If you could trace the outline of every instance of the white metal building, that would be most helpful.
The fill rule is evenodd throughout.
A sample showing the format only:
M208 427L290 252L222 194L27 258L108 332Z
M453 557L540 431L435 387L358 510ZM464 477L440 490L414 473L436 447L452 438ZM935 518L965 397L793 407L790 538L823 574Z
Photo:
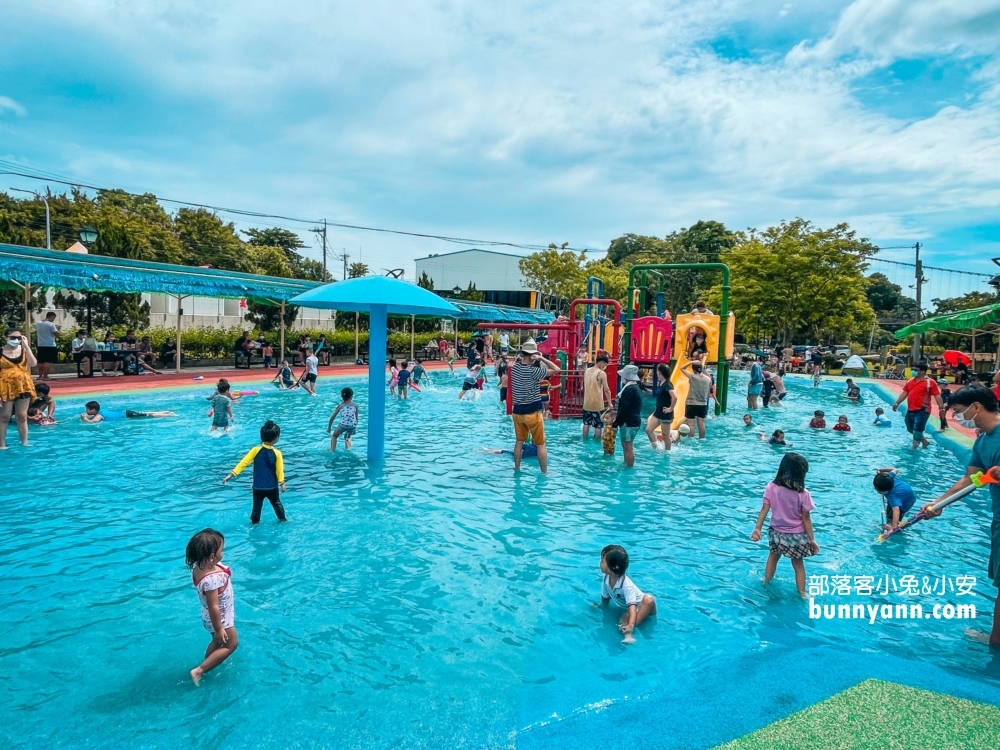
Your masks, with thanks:
M486 302L524 307L536 307L538 296L526 284L517 264L523 256L479 249L470 249L451 253L432 255L416 260L416 279L421 279L424 272L433 281L435 291L450 291L459 286L462 290L466 290L471 282L477 290L484 293Z

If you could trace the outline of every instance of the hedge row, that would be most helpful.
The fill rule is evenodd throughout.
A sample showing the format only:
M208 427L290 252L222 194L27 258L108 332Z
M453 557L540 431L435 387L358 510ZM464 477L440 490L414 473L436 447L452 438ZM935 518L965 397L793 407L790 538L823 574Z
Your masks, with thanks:
M205 359L224 359L232 357L235 342L246 328L234 327L228 329L208 328L186 329L182 331L182 348L185 356L195 356ZM308 334L314 341L321 335L326 335L328 346L333 356L353 356L355 351L355 337L353 329L334 331L297 329L286 333L286 350L294 349L299 336ZM158 352L167 339L176 337L176 331L171 328L156 327L136 332L137 339L148 335L154 348ZM75 331L63 331L57 338L61 361L70 361L71 341L75 336ZM399 352L409 352L410 333L391 332L388 337L390 345ZM432 339L440 339L440 333L417 333L414 338L416 348L420 349ZM359 335L359 347L367 349L368 331L361 331ZM264 335L277 348L279 335L273 332ZM125 329L112 328L112 332L119 339L125 335ZM468 341L473 332L460 330L459 335ZM256 337L260 331L253 330L251 336ZM100 341L101 337L95 330L95 335ZM452 339L453 334L449 334L447 338Z

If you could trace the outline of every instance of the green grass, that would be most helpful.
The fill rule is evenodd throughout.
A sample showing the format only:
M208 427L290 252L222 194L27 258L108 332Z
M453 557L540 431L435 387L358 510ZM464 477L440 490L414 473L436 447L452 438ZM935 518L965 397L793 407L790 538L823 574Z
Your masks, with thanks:
M997 707L876 680L867 680L854 687L750 734L721 746L716 750L771 750L778 747L799 750L908 750L912 748L952 750L996 750L1000 745L1000 711Z

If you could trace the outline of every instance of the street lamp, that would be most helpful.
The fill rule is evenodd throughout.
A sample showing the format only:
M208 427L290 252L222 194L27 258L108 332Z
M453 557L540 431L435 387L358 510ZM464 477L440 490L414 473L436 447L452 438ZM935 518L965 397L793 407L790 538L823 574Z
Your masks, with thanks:
M51 250L50 208L49 203L45 197L38 193L22 189L11 188L11 191L21 192L33 195L44 203L46 212L46 249Z
M79 236L82 242L88 245L97 241L98 231L88 224L80 231ZM91 294L88 290L87 295L87 333L89 338L92 332L92 315Z
M457 297L461 294L463 290L460 286L456 285L452 290L453 293L455 297Z

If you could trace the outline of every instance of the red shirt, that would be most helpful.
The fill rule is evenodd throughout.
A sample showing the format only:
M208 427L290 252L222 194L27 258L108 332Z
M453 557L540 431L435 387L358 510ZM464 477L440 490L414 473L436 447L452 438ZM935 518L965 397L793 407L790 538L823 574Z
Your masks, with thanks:
M851 431L851 428L849 424L842 424L838 423L833 426L833 431Z
M940 396L940 389L935 381L927 377L920 379L913 377L904 386L903 391L907 396L907 411L919 411L925 409L930 410L931 400L932 396Z

